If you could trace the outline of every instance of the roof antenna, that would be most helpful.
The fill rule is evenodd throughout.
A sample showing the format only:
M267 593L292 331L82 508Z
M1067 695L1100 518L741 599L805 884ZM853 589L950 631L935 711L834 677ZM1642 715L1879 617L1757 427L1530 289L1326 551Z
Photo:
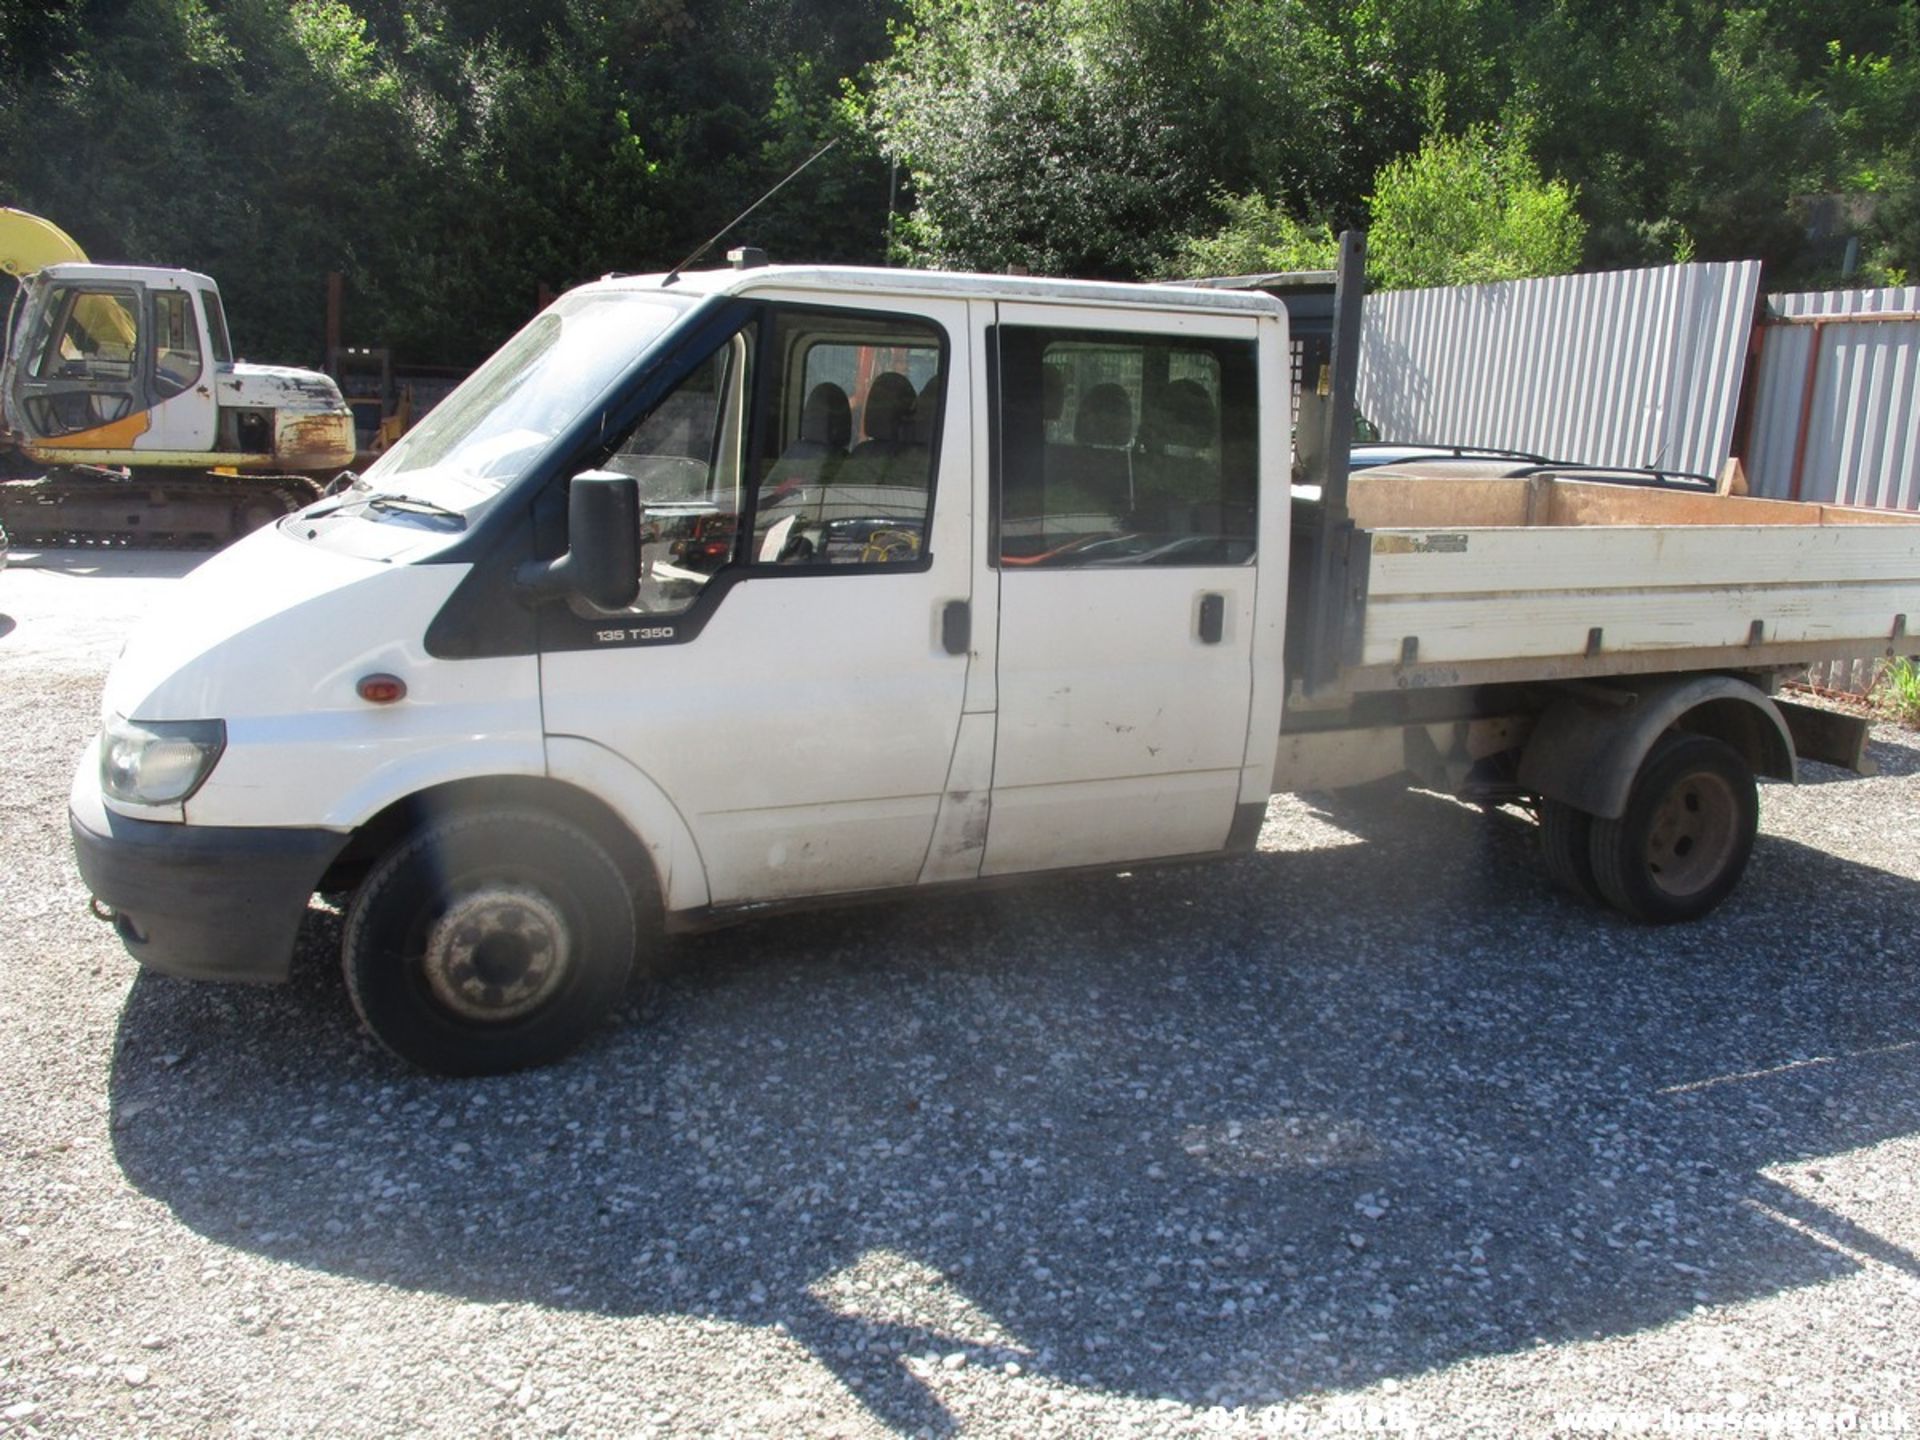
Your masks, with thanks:
M674 266L661 283L662 288L672 284L684 269L702 256L711 248L818 159L839 144L839 136L822 147L720 230Z

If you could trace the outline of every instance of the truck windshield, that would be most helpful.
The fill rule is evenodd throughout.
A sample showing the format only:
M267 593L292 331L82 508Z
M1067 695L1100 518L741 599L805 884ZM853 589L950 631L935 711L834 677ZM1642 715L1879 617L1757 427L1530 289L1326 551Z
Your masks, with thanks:
M662 295L604 291L565 295L520 331L368 470L362 483L376 492L399 494L464 513L492 497L521 474L547 444L593 406L654 340L685 312L685 302Z

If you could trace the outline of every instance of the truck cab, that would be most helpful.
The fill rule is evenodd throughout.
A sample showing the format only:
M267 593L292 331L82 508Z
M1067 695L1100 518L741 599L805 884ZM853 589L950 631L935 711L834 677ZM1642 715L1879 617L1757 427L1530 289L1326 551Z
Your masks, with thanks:
M1289 458L1286 310L1270 297L1069 282L774 267L599 283L558 300L346 492L232 546L185 582L177 611L142 630L108 682L103 740L76 776L75 825L83 866L143 964L186 974L278 978L309 891L365 879L395 848L487 795L513 797L513 814L554 814L617 857L623 885L683 925L773 904L1058 868L1210 853L1247 841L1268 794L1279 709L1287 534L1286 490ZM187 904L159 874L191 852L207 873L253 873L244 897ZM549 911L506 898L472 924L499 918L561 934ZM586 498L624 487L635 502L611 526ZM514 1030L479 1002L466 1026L492 1039Z

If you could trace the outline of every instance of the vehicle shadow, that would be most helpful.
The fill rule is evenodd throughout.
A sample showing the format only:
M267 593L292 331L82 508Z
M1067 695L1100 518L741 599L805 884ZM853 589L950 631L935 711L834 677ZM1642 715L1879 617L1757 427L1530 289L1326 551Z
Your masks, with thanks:
M1920 1130L1920 884L1766 835L1742 892L1704 923L1638 928L1555 895L1532 864L1530 824L1417 794L1276 805L1269 831L1311 832L1321 847L1190 868L1041 883L1017 891L772 921L674 945L674 974L565 1065L473 1083L427 1079L389 1060L358 1032L330 962L339 920L315 907L294 984L261 992L140 979L126 1003L112 1078L116 1155L133 1183L211 1239L320 1270L484 1301L518 1300L615 1316L682 1315L787 1329L893 1428L953 1430L931 1357L961 1354L1105 1392L1202 1404L1270 1402L1551 1342L1654 1328L1695 1309L1815 1284L1872 1260L1920 1277L1920 1259L1826 1204L1799 1164Z

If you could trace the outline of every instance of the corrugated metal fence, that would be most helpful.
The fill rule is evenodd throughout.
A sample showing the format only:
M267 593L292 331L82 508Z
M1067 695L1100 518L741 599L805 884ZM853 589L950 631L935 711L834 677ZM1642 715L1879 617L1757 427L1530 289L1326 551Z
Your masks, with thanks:
M1387 440L1515 448L1570 462L1717 474L1729 453L1759 281L1758 261L1661 267L1373 295L1366 299L1359 381L1360 408Z
M1760 359L1742 449L1750 489L1755 495L1907 510L1920 509L1920 287L1768 296L1768 313L1760 329Z
M1920 287L1772 295L1757 333L1759 360L1740 443L1751 492L1766 497L1907 510L1920 509ZM1864 694L1872 688L1877 671L1875 663L1843 661L1813 668L1812 681L1829 689Z
M1387 440L1511 448L1575 463L1719 474L1730 453L1739 453L1755 496L1920 511L1920 287L1769 296L1763 313L1758 306L1759 264L1743 263L1663 267L1368 296L1358 385L1361 410ZM1822 666L1817 681L1861 692L1871 685L1871 666ZM1742 403L1742 377L1755 353L1758 357Z

